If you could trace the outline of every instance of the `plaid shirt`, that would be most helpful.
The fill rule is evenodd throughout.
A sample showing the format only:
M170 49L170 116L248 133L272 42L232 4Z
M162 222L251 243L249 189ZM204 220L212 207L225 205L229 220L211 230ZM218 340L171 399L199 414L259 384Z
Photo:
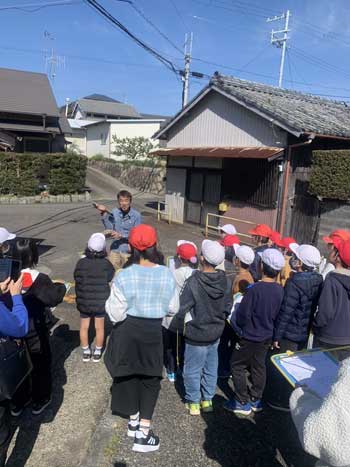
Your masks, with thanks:
M106 304L106 309L113 322L119 321L115 316L120 313L142 318L162 318L168 314L176 295L175 281L170 270L166 266L146 267L136 265L132 265L119 273L115 278L112 287L111 294Z

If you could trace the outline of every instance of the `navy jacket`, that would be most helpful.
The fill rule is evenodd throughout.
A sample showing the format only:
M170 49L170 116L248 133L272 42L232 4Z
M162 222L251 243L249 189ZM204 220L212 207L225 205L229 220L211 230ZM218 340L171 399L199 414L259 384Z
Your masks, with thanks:
M276 283L266 282L261 281L249 287L246 292L238 308L236 315L236 323L242 331L242 337L250 341L257 342L264 342L272 339L273 335L275 321L280 309L283 298L283 290L282 286Z
M184 322L186 314L189 313L191 318L185 325L185 341L192 345L203 346L211 344L221 337L225 324L225 320L231 311L233 299L232 300L231 283L226 277L224 272L220 270L213 273L207 273L199 271L194 271L192 275L186 280L183 290L180 296L180 309L173 319L169 329L173 331L184 329Z
M328 274L325 280L322 292L320 298L318 311L316 315L313 327L314 334L322 341L329 344L334 344L335 346L350 345L350 276L346 274L337 272L337 270Z
M277 341L284 339L299 343L307 340L311 325L317 306L322 287L323 279L321 275L315 272L299 272L292 275L286 282L284 293L284 297L279 315L278 315L275 326L274 340Z
M262 277L261 268L261 259L259 254L257 253L260 253L270 247L266 244L267 245L262 245L255 248L255 256L254 260L249 269L252 276L255 282L259 281Z

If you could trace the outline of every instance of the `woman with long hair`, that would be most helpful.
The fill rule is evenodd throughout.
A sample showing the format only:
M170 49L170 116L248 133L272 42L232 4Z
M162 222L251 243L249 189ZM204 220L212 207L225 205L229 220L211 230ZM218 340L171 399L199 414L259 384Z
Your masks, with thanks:
M162 319L167 315L177 313L178 301L173 277L169 269L161 264L164 258L157 249L157 235L155 229L149 225L141 224L130 231L129 241L131 252L130 265L116 276L113 281L110 296L106 303L106 310L114 326L105 356L105 363L113 378L111 407L113 413L129 417L128 436L134 438L133 450L139 452L149 452L159 449L159 438L150 430L150 426L155 406L159 395L163 366Z

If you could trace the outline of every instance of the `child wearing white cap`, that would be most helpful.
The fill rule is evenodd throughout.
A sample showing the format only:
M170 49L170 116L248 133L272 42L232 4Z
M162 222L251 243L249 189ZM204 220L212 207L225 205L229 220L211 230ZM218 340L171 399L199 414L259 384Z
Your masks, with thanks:
M184 367L183 374L187 407L191 415L200 415L200 411L209 412L213 411L212 402L216 390L218 363L218 350L219 340L222 334L226 319L232 307L232 296L229 283L223 271L214 268L223 261L225 256L225 249L218 241L204 240L202 244L201 255L201 271L195 271L187 280L180 296L180 309L173 319L170 328L174 330L184 331L185 345Z
M301 350L306 348L313 318L315 314L322 287L323 279L321 275L316 271L319 266L321 259L320 251L312 245L300 245L293 243L289 246L293 254L291 261L294 272L287 281L284 290L284 296L280 311L275 322L274 339L274 348L280 353ZM289 411L289 398L292 391L289 383L280 378L279 373L271 363L268 367L268 382L265 395L268 405L276 410Z
M105 236L101 233L93 233L89 239L85 253L85 257L81 258L76 265L74 273L77 308L80 313L80 341L83 352L83 361L87 362L91 360L91 356L94 362L99 362L102 355L102 350L104 343L104 333L105 305L110 293L110 288L109 284L113 278L115 270L110 261L107 260L106 245L106 241ZM93 356L90 348L88 338L88 332L91 319L94 319L96 335Z
M256 283L247 290L236 313L235 320L242 332L241 339L234 349L232 357L232 374L235 391L235 398L226 402L223 407L229 411L248 416L252 411L258 412L262 410L261 398L265 387L266 377L266 357L268 349L272 342L274 323L280 309L283 297L283 288L276 281L279 271L284 267L285 261L283 256L277 249L269 248L260 253L261 258L262 280ZM252 384L249 393L246 376L246 370L249 370Z

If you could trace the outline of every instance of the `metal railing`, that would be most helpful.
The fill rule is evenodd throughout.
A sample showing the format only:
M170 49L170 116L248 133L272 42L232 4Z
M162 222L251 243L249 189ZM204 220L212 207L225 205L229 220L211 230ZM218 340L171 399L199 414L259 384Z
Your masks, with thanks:
M170 225L172 222L171 215L171 211L166 203L161 201L158 201L157 214L158 223L160 220L161 222L162 216L167 216L167 220ZM162 211L161 207L163 204L164 208Z
M229 220L227 221L232 221L237 224L237 223L241 223L250 225L254 226L257 224L253 222L240 219L216 214L212 213L207 213L206 220L205 230L205 234L206 238L208 237L209 229L215 229L218 233L220 229L220 225L210 225L209 223L209 219L210 217L214 218L218 218L219 220L218 224L220 223L220 219ZM241 237L245 237L248 241L246 241L246 243L251 244L251 235L243 233L241 233L237 231L237 235Z

